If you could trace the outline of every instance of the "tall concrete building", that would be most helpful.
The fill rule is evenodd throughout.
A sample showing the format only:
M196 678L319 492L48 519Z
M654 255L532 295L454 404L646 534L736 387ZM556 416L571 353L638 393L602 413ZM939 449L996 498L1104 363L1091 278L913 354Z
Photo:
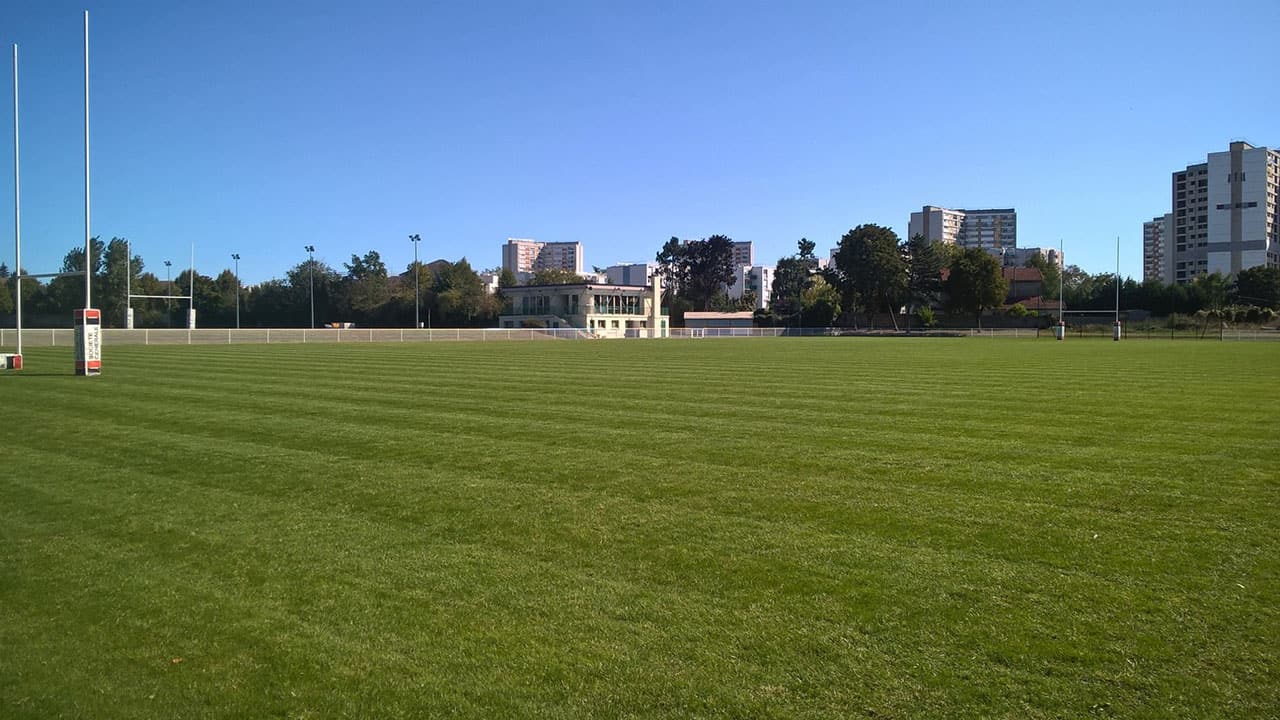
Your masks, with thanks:
M727 293L730 298L740 299L748 292L754 293L755 299L755 309L764 309L770 306L775 266L760 266L740 265L735 268L733 283L728 288Z
M1004 267L1025 267L1031 258L1039 256L1044 258L1048 263L1056 265L1059 269L1063 269L1063 257L1058 248L1033 247L1025 247L1023 248L1007 248L1003 254L995 253L1002 257Z
M536 271L550 269L565 269L579 274L583 273L583 254L581 242L542 242L528 239L508 238L507 243L502 247L503 269L512 271L522 281Z
M1172 254L1168 245L1173 235L1173 214L1169 213L1155 218L1143 224L1143 281L1172 282Z
M638 286L650 284L652 276L658 271L659 267L658 263L621 263L606 267L605 272L608 283L615 285Z
M1172 240L1165 239L1166 266L1171 268L1170 281L1187 284L1199 275L1216 273L1232 276L1244 269L1262 265L1280 268L1280 224L1277 217L1277 196L1280 192L1280 151L1238 141L1230 143L1227 152L1210 153L1205 163L1193 164L1172 174Z
M907 237L921 235L931 241L992 250L1017 247L1017 222L1015 209L950 209L933 206L924 206L920 212L911 213Z

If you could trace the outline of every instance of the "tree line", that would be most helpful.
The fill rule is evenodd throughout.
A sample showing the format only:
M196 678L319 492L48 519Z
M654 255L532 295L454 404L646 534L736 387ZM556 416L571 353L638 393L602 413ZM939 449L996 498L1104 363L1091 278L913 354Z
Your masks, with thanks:
M984 313L1004 306L1010 287L997 257L983 250L931 242L919 234L904 241L890 228L866 223L851 229L841 237L830 264L824 269L814 253L815 243L801 237L796 253L779 259L775 264L769 308L754 312L757 325L795 325L807 327L854 326L877 317L896 324L901 320L933 324L936 310L971 316L980 327ZM1236 317L1271 317L1266 312L1280 310L1280 268L1256 267L1242 271L1232 280L1220 274L1201 275L1188 284L1125 280L1120 285L1120 307L1126 310L1145 310L1156 316L1233 312ZM681 241L673 236L655 256L665 283L665 299L676 325L685 310L735 311L755 308L755 297L748 293L738 300L726 295L733 278L732 239L720 234L701 240ZM1115 306L1116 274L1110 273L1088 274L1073 264L1061 269L1042 255L1035 255L1025 265L1041 272L1040 297L1047 302L1061 298L1068 310L1109 310Z
M117 237L105 242L95 236L90 243L90 286L94 306L102 310L105 327L125 327L126 294L160 296L152 299L133 299L134 325L139 328L186 327L187 301L167 298L192 294L199 327L236 327L238 294L240 327L307 327L311 324L313 301L315 324L353 323L363 327L404 327L413 325L415 314L415 273L417 277L419 322L451 327L491 327L502 309L502 299L487 291L483 282L464 257L456 262L409 263L404 272L392 276L376 250L353 256L340 270L313 258L287 269L284 277L241 288L233 271L227 268L214 277L182 269L166 280L148 268L140 254L128 259L128 242ZM44 284L30 277L22 280L24 324L31 326L57 326L69 324L73 309L83 306L85 255L83 247L68 251L58 272L81 274L55 278ZM7 266L0 263L0 317L14 314L14 277Z
M983 250L933 243L918 235L903 241L888 227L864 223L841 236L831 264L821 268L813 242L801 237L795 253L776 261L769 308L754 311L759 325L854 326L877 319L931 325L936 311L971 315L980 326L983 314L1004 304L1008 290L998 259ZM492 327L505 307L501 293L491 294L466 259L408 264L402 273L391 274L377 251L371 250L336 268L311 258L288 269L283 277L239 289L239 322L242 327L308 327L313 307L316 326L342 322L367 327L407 327L414 323L416 277L419 321L424 325L455 327ZM91 292L108 328L125 324L126 286L136 295L165 296L132 301L136 328L185 327L187 301L164 298L192 291L199 327L235 327L238 283L231 268L212 277L184 269L163 280L138 255L128 258L128 242L117 237L105 242L95 236L90 242ZM757 305L756 289L732 299L727 292L734 280L733 239L723 234L696 240L668 239L655 256L664 284L664 301L677 327L689 310L750 311ZM1235 316L1248 316L1247 309L1280 310L1280 268L1255 267L1240 272L1233 280L1220 274L1202 275L1186 285L1127 279L1120 286L1120 305L1124 310L1142 309L1157 315L1220 313L1231 307ZM1115 305L1115 274L1088 274L1073 264L1060 269L1040 255L1027 262L1042 273L1041 298L1056 301L1061 280L1063 300L1069 310L1109 310ZM23 310L29 326L68 325L72 310L83 305L83 278L59 277L45 283L23 279ZM0 318L14 313L14 279L9 268L0 262ZM571 271L552 269L534 273L529 284L561 284L587 281ZM65 255L59 272L84 273L84 248L76 247ZM499 289L517 284L512 272L500 272Z

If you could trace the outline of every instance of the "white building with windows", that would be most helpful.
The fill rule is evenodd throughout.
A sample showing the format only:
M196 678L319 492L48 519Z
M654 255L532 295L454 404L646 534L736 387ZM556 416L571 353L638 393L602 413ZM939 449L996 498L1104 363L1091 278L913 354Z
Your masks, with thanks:
M605 269L605 274L607 278L607 282L618 285L645 285L650 284L652 276L659 270L659 264L652 263L621 263L610 266Z
M1143 280L1168 283L1173 281L1172 262L1173 256L1168 245L1173 235L1173 214L1169 213L1143 223Z
M499 319L499 327L507 329L522 328L579 329L601 337L666 337L669 318L654 301L655 289L661 287L655 282L649 285L621 285L606 283L587 283L567 285L530 285L506 288L501 292L506 305Z
M502 249L502 268L512 271L520 282L527 281L532 274L540 270L557 269L567 270L581 275L583 271L583 251L582 244L577 242L543 242L529 239L509 238Z
M1017 223L1016 210L1012 208L996 209L952 209L925 205L920 212L912 213L909 220L908 238L920 234L930 241L989 250L997 250L1001 248L1013 248L1017 246Z
M770 306L771 296L775 266L756 265L752 266L736 266L733 283L728 287L727 295L735 299L740 299L749 292L755 295L755 309L764 309Z
M1198 276L1217 272L1232 277L1244 269L1259 266L1280 267L1280 220L1277 216L1277 196L1280 192L1280 150L1256 146L1243 141L1230 142L1227 152L1210 153L1204 163L1190 165L1172 174L1172 222L1164 226L1162 266L1167 270L1166 281L1188 283ZM1152 257L1147 257L1145 243L1148 224L1144 224L1144 267L1156 261L1154 244Z

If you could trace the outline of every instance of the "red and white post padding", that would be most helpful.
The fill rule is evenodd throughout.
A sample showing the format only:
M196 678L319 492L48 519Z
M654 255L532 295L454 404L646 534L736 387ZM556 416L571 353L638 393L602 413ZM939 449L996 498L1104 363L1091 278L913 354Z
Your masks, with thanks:
M22 370L22 354L0 354L0 370Z
M76 370L76 375L99 375L101 371L101 310L87 308L74 310Z

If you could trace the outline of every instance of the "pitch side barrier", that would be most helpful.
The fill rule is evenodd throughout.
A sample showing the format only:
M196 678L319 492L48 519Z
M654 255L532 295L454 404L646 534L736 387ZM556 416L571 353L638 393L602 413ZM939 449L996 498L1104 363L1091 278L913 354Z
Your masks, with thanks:
M648 339L625 333L607 336L576 329L359 329L134 329L108 329L101 330L104 344L149 346L200 345L383 343L558 341L587 341L617 339ZM713 328L701 329L671 328L669 338L694 340L711 339L790 337L959 337L991 339L1053 339L1052 330L984 328L937 331L862 331L834 328ZM1273 329L1225 329L1220 335L1216 328L1203 334L1197 330L1172 330L1130 331L1126 339L1222 340L1227 341L1280 341L1280 331ZM76 329L24 328L23 343L28 347L75 347ZM1102 327L1093 332L1070 330L1073 337L1110 339L1109 328ZM14 328L2 328L0 332L0 347L12 346L16 340Z

